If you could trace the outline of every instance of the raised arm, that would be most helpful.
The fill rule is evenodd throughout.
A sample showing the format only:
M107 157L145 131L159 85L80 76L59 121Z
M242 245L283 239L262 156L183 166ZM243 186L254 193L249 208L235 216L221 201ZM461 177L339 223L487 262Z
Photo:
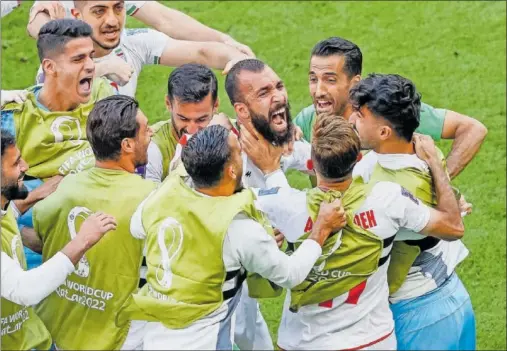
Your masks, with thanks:
M256 57L249 47L238 42L228 35L207 26L187 15L179 11L172 9L161 4L157 1L148 1L131 16L159 31L175 39L193 41L211 41L224 43L235 48L250 57Z
M247 58L247 56L231 46L217 42L205 42L187 41L170 39L166 45L160 59L160 64L173 67L177 67L189 63L196 63L206 65L215 69L230 69L232 63Z
M116 229L116 223L113 217L100 213L96 213L87 218L83 223L77 236L71 241L58 253L42 265L30 271L24 271L18 263L6 254L2 252L1 257L1 273L2 277L1 292L1 296L15 303L27 306L36 304L53 292L57 287L63 283L68 275L74 271L74 266L88 250L96 244L108 231Z
M339 200L329 204L322 204L317 219L310 235L298 248L293 255L289 256L279 250L274 238L266 233L261 225L248 219L234 221L229 228L227 239L232 249L236 251L242 264L247 271L256 273L282 287L289 289L301 283L307 276L322 252L321 248L328 236L344 227L346 223L345 213Z
M430 169L434 183L437 199L437 204L436 208L430 210L430 217L428 223L420 233L431 235L446 240L453 240L460 239L464 233L464 228L458 203L453 191L448 177L443 168L437 155L435 146L433 141L429 136L419 135L414 136L416 152L419 157L427 163Z
M451 150L447 157L447 165L449 174L452 179L456 177L468 164L472 160L479 150L488 132L486 127L479 121L471 117L466 116L453 111L447 111L442 132L442 139L454 139Z
M37 39L39 32L43 25L52 20L65 18L66 11L60 1L36 1L32 7L30 11L30 15L27 27L27 31L31 38Z

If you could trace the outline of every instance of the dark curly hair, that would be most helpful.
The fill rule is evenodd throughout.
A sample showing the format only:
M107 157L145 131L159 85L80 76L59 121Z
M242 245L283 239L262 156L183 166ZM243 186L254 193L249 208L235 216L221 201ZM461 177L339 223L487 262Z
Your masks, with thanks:
M408 79L396 74L371 74L349 90L349 98L354 110L358 110L365 105L375 116L383 118L389 122L397 135L409 141L411 141L414 131L418 128L420 121L421 96L417 91L415 85Z

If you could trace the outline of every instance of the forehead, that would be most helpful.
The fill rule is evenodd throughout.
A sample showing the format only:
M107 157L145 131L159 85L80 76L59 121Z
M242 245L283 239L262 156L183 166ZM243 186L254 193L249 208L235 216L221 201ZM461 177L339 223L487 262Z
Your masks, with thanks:
M88 37L83 37L81 38L77 38L71 40L65 44L64 55L69 57L78 55L83 54L89 55L94 50L92 38Z
M244 71L239 74L237 79L241 90L244 92L256 91L267 86L272 85L276 85L281 80L279 76L269 67L265 66L261 72L256 72Z
M333 72L337 74L344 73L345 57L340 55L333 55L329 56L312 56L310 63L310 71L316 72Z
M172 104L173 108L179 111L186 111L187 113L207 111L205 112L209 113L211 108L214 104L212 95L210 91L209 94L202 100L198 102L189 102L181 101L178 97L174 97Z
M137 121L141 126L146 125L147 125L148 121L147 117L146 116L140 108L137 109L136 119Z
M117 4L124 3L124 1L114 0L116 1L100 1L88 0L86 1L80 1L83 5L83 9L90 9L97 6L102 7L113 7L117 5Z

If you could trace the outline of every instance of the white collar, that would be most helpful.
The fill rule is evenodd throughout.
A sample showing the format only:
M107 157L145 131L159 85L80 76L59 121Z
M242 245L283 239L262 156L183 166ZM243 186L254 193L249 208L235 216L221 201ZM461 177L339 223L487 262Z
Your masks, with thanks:
M429 169L428 165L415 154L379 154L372 150L371 153L377 158L378 162L382 167L395 170L403 168L412 167L418 168L419 170L427 172Z

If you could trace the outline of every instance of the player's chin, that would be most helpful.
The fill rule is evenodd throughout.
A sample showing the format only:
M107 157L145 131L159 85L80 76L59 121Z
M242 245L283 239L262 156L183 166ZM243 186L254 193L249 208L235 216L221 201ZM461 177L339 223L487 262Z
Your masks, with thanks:
M90 89L90 91L83 91L78 89L76 96L76 100L79 101L80 104L84 104L89 102L91 98L92 94Z
M103 38L103 40L101 42L101 46L106 49L112 49L116 48L119 45L120 39L119 37L115 39L109 39Z

